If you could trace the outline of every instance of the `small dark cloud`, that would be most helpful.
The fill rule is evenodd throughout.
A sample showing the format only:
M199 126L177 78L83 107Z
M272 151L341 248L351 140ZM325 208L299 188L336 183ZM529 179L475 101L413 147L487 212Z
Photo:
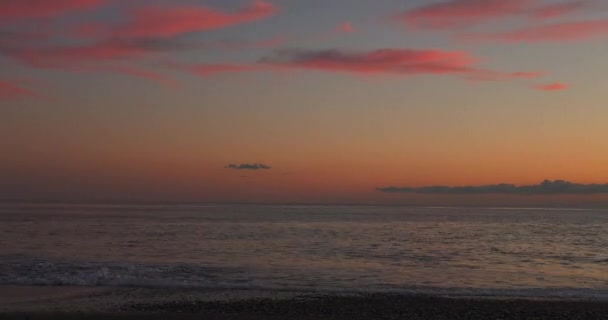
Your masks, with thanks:
M250 164L244 163L246 164L228 164L228 165L224 167L228 169L243 170L265 170L273 168L269 166L261 163L256 163Z
M510 79L539 77L540 72L506 72L476 67L477 59L469 53L461 51L450 51L431 49L383 48L369 51L349 51L336 49L318 50L294 49L280 49L258 60L259 64L283 68L292 68L330 72L347 72L353 74L372 76L379 75L400 75L404 76L419 75L450 75L463 76L470 79L489 81L494 81Z
M339 71L370 75L375 74L451 74L474 73L473 60L467 53L435 50L383 48L378 50L353 52L336 49L317 50L295 49L283 49L275 50L271 55L261 58L258 62L262 64L275 65L287 67L335 72Z
M554 180L556 181L545 180L539 184L533 185L517 185L502 183L502 184L471 186L437 186L415 187L393 187L377 188L378 191L389 193L407 193L448 195L485 194L508 194L531 195L571 194L591 194L608 193L608 184L584 184L574 183L563 180Z

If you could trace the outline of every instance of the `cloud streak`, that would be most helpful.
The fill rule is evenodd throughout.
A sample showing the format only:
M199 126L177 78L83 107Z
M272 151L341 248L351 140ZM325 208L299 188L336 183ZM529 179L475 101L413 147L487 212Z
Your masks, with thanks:
M586 1L582 0L571 1L565 2L548 4L544 6L538 8L532 11L531 17L537 19L552 19L557 18L575 13L581 10L587 6Z
M126 13L126 24L118 25L106 23L89 23L72 28L65 34L44 35L44 39L34 38L23 32L18 33L3 31L9 37L0 37L0 53L30 67L75 72L107 72L123 74L154 81L170 87L176 86L177 82L165 75L136 66L163 58L169 52L215 47L220 48L223 44L186 43L175 38L185 33L212 30L255 21L271 16L279 10L266 1L255 1L235 12L225 12L204 6L170 4L165 6L146 5L136 6ZM43 18L73 11L97 8L114 0L6 0L0 3L0 19L5 21L9 18ZM230 66L211 66L205 69L201 67L193 71L209 74L231 71ZM89 41L68 45L61 45L54 41L59 36L74 37ZM247 46L270 46L278 44L280 40L272 39L272 42L244 43L240 48Z
M367 74L421 74L428 73L439 74L467 72L475 59L466 52L433 50L397 49L382 49L365 52L347 52L335 49L321 50L286 49L276 51L273 55L259 60L263 64L295 68Z
M251 164L245 163L243 164L229 164L224 167L228 169L241 170L267 170L273 168L269 166L261 163L255 163Z
M2 0L0 3L0 24L18 19L33 18L43 18L61 15L71 12L94 9L100 7L108 2L107 0Z
M522 11L529 7L533 1L531 0L511 0L507 1L503 0L451 0L422 6L398 15L394 19L398 22L403 23L410 27L425 29L443 29L459 27L466 27L493 20L508 15L514 14Z
M174 6L172 7L150 6L135 9L130 15L130 22L123 26L116 28L111 32L111 36L115 38L147 38L151 37L166 38L192 32L217 29L239 24L256 21L270 16L274 14L278 11L276 7L267 2L261 1L257 1L235 12L229 13L216 10L211 8L199 6Z
M554 23L540 26L527 27L505 32L487 33L477 33L461 35L460 38L477 42L496 42L519 43L564 42L572 42L604 37L608 37L608 19Z
M263 70L263 67L258 65L252 64L185 64L170 62L165 65L173 69L192 74L199 76L212 76L217 74L230 73L239 73L248 72L259 71Z
M6 81L0 80L0 100L6 100L19 98L26 97L38 97L38 95L32 91L28 89L19 86L19 85Z
M477 58L464 51L447 51L432 49L399 49L389 48L369 51L352 52L337 49L319 50L289 49L276 50L271 54L262 58L256 63L248 63L234 64L230 63L208 64L184 64L173 62L166 63L167 67L201 76L208 76L226 73L237 73L263 71L273 71L277 72L294 69L339 73L355 74L361 76L393 75L400 76L435 75L456 75L472 81L495 81L515 79L528 79L542 76L543 72L533 71L504 72L476 67Z
M494 194L534 195L569 194L591 194L608 193L608 184L584 184L574 183L563 180L557 180L553 181L545 180L539 184L533 185L525 185L501 184L473 186L438 186L416 187L393 187L377 188L378 191L389 193L435 194L440 195L471 195Z
M484 69L475 67L478 59L466 52L460 51L447 51L431 49L397 49L389 48L360 52L349 52L337 49L319 50L288 49L275 51L273 55L262 58L259 63L277 68L290 68L323 71L328 72L341 72L364 75L460 75L473 80L499 80L515 78L526 78L540 76L539 72L502 72Z
M411 28L442 30L446 29L470 27L485 23L516 16L526 16L533 19L542 20L557 18L573 14L587 6L587 0L578 0L545 4L537 0L450 0L428 4L403 12L393 17L394 20Z
M539 85L538 85L534 87L538 90L545 91L559 91L567 89L569 86L566 84L558 82L556 82L554 83Z
M343 22L338 26L336 30L342 33L351 33L355 32L355 28L353 26L350 22Z

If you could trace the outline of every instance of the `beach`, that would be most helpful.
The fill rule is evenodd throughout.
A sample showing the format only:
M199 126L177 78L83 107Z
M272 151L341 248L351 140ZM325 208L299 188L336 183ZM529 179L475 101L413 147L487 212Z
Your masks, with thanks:
M427 320L460 319L484 320L491 319L513 320L518 319L585 320L608 319L608 300L541 299L460 297L456 298L436 296L393 294L388 293L380 294L325 294L309 292L242 290L164 289L138 288L96 288L58 287L25 287L1 286L0 291L0 319L221 319L350 319L423 319Z

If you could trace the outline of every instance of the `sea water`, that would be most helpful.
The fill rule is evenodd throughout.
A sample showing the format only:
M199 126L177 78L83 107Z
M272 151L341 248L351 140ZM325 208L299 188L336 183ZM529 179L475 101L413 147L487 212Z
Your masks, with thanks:
M608 210L543 209L539 208L448 208L369 206L200 205L102 205L0 204L0 284L23 285L133 286L183 288L223 288L314 291L321 292L393 292L453 295L598 298L608 298Z

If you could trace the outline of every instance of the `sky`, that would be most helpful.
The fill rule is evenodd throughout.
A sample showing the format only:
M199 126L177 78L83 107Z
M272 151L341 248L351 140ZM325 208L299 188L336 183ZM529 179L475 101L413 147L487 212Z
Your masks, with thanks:
M608 76L608 3L602 0L257 0L0 0L0 200L99 202L137 201L464 205L558 205L563 206L608 205L608 138Z

